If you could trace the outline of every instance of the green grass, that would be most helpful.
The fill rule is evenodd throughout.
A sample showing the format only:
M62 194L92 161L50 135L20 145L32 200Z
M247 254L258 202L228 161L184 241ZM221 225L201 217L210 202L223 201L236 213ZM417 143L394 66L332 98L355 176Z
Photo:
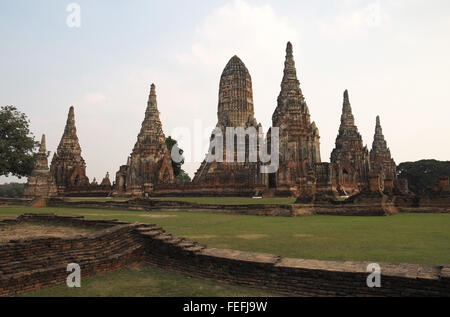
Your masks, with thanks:
M169 201L178 201L195 203L204 204L214 204L231 205L254 204L293 204L297 198L260 198L256 199L248 197L150 197L153 199Z
M10 207L0 209L0 218L16 216L25 212L42 213L55 213L61 215L83 215L90 219L115 219L134 222L154 223L164 227L166 231L175 235L187 237L212 247L277 254L286 257L310 259L345 261L349 260L400 263L410 263L435 265L450 264L450 214L399 214L388 217L364 217L318 216L289 218L185 212L151 212L83 209ZM152 215L159 218L151 218Z
M40 290L22 295L28 297L145 297L219 297L269 297L275 295L268 292L255 289L237 286L233 286L208 280L202 280L188 277L182 274L170 272L149 266L137 266L139 267L125 268L115 272L103 274L88 278L81 279L81 288L69 288L65 285L61 285Z

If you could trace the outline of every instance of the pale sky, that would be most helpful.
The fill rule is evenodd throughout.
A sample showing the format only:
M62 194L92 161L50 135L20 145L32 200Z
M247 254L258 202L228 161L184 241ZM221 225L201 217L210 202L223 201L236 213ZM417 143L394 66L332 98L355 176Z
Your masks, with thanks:
M120 165L124 165L134 145L143 119L151 83L155 83L164 134L179 137L176 131L182 131L186 155L194 160L183 167L192 176L206 153L207 139L217 121L218 88L221 72L230 58L236 54L243 60L252 75L256 119L261 122L265 131L269 128L282 80L286 41L292 41L298 76L311 114L320 131L322 161L328 161L338 132L344 90L348 89L356 123L365 143L371 148L375 126L375 116L380 114L383 131L396 163L426 159L449 160L450 76L450 0L364 0L282 1L231 0L111 1L14 0L0 2L0 104L16 106L28 115L36 140L45 132L48 150L54 152L62 135L69 107L74 105L78 135L89 178L101 180L108 170L113 178ZM69 13L66 9L71 2L79 4L81 11L81 27L71 29L66 22ZM0 182L8 182L16 179L0 178ZM193 137L190 147L188 134ZM201 143L194 136L201 135Z

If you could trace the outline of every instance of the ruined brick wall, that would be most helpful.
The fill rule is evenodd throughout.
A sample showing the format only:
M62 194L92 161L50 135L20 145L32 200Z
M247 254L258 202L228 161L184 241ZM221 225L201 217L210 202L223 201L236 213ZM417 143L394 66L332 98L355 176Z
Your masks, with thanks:
M265 189L254 185L249 185L247 181L246 183L227 185L215 185L195 184L191 183L187 184L160 184L155 186L151 196L164 197L239 197L252 197L258 189L262 190Z
M209 212L213 213L238 214L268 216L296 216L296 209L294 205L262 204L234 205L212 204L200 204L188 202L176 201L169 201L153 199L136 199L128 201L70 201L54 198L48 201L48 206L53 207L79 208L100 209L133 210L150 211L154 210L177 211Z
M28 292L44 287L65 283L68 274L66 270L69 263L76 263L80 265L82 278L94 275L98 273L113 271L131 263L141 261L143 252L141 243L135 229L140 225L123 223L113 221L87 220L80 217L60 217L53 215L24 215L17 219L1 221L0 225L15 223L34 221L102 229L84 236L65 238L41 238L18 240L0 244L0 296L10 296L16 294Z
M381 267L381 288L369 288L366 283L368 262L339 262L283 258L276 255L210 248L180 237L175 237L154 225L134 224L112 221L85 220L81 217L59 217L52 215L25 215L17 219L0 222L2 224L34 220L83 226L103 228L102 230L81 238L61 239L35 239L16 241L0 245L0 295L5 296L27 292L43 287L65 283L67 276L66 267L69 262L80 263L82 277L90 276L97 273L111 271L131 263L141 261L167 270L180 272L194 277L210 279L233 284L267 289L276 293L292 296L450 296L450 265L436 266L426 266L410 264L396 264L378 263Z
M282 294L293 296L450 296L450 266L435 267L410 264L393 264L379 263L381 267L381 288L368 288L366 282L369 273L366 272L369 262L337 262L283 258L276 255L209 248L154 230L143 234L146 238L147 262L165 269L184 273L196 277L211 279L234 284L267 289Z
M9 206L26 206L31 204L33 200L32 198L14 198L4 197L0 197L0 205Z

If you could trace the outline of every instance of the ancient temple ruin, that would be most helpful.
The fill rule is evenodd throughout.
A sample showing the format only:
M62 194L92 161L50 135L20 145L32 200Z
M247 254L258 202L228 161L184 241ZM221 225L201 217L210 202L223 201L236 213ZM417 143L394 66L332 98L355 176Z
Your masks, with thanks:
M254 117L254 109L251 77L248 70L239 57L233 56L226 66L221 76L219 88L218 115L218 122L216 126L216 131L220 130L223 137L223 150L221 155L215 152L222 150L211 146L208 155L218 155L222 157L222 162L215 160L211 162L205 159L197 171L192 183L204 186L226 186L243 187L248 188L258 186L265 186L266 178L265 174L260 173L260 162L250 161L249 154L249 144L247 140L245 142L245 149L237 149L237 142L234 142L234 149L233 153L227 153L227 149L226 145L228 141L226 133L226 128L254 128L259 135L261 126ZM237 162L238 151L245 151L245 162ZM214 133L211 138L211 145L216 136ZM234 158L233 162L227 161L227 157ZM259 148L259 141L256 148L257 152Z
M81 155L81 149L77 135L77 132L75 124L74 107L70 107L67 121L64 132L56 152L55 153L52 160L50 170L60 193L64 193L64 191L76 188L89 188L89 180L86 174L86 164Z
M292 44L287 42L283 76L276 107L272 116L272 126L264 139L261 125L255 119L251 76L244 63L235 55L231 58L222 72L219 85L217 125L210 138L210 149L197 171L192 182L188 184L175 184L171 153L167 148L158 109L155 85L151 85L145 116L134 147L126 165L120 167L112 185L108 172L100 183L95 180L90 184L75 127L74 108L70 108L65 130L48 170L44 136L42 141L37 163L24 194L29 197L68 196L171 196L251 196L255 194L267 196L296 196L299 204L325 210L341 205L341 210L359 211L369 207L377 214L392 213L392 206L396 204L408 208L417 204L417 199L408 189L407 180L396 178L396 166L383 134L379 117L377 117L374 138L370 155L356 126L347 89L344 93L341 119L338 136L329 162L321 162L319 131L311 116L297 76ZM278 129L279 159L278 169L270 174L263 173L261 168L268 163L262 161L260 149L266 148L270 155L272 137ZM430 204L425 196L422 201L430 206L439 196L444 205L448 199L448 178L440 181L439 190L429 191ZM251 140L250 131L254 131L256 138ZM218 136L222 136L222 143L217 143Z
M385 180L392 180L392 181L396 179L396 165L394 160L392 159L390 150L387 146L387 143L385 139L383 134L379 115L376 118L376 123L374 139L370 153L371 171L375 172L380 174L382 183L383 184Z
M304 98L297 75L293 54L292 44L288 42L286 50L286 54L283 78L281 84L281 90L277 102L277 106L272 117L272 127L279 127L279 150L280 154L279 161L279 168L277 172L269 176L269 181L270 187L275 187L278 193L284 192L290 194L294 187L306 181L308 174L314 173L314 166L321 161L320 150L320 142L319 131L315 123L311 123L309 110Z
M165 143L165 137L159 115L155 85L152 83L144 119L135 145L126 165L121 167L119 171L116 175L116 191L119 193L125 193L130 195L139 196L146 192L151 192L154 186L160 184L170 184L174 182L174 177L172 165L171 155Z
M363 144L362 138L355 123L347 90L345 90L339 133L336 139L335 147L331 154L331 163L335 164L338 189L340 192L350 194L358 190L367 185L368 175L370 168L370 161L368 149Z
M105 187L109 187L113 186L111 184L109 172L107 172L107 173L103 179L100 185L100 186Z
M48 164L46 145L46 139L45 135L42 135L42 139L40 144L40 148L36 159L35 167L30 177L28 177L28 181L24 190L24 197L43 197L45 198L57 195L57 189L54 181L49 169Z

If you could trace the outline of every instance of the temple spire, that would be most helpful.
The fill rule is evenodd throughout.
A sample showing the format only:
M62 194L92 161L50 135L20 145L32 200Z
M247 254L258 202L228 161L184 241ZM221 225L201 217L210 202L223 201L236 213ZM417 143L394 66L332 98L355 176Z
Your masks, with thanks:
M45 134L43 134L41 140L39 152L41 155L42 153L46 155L46 138Z
M374 139L373 143L372 148L374 151L385 150L387 149L387 144L385 140L385 138L383 134L379 116L377 116L376 119L376 125L375 130Z
M293 49L292 44L288 41L286 49L286 55L285 59L283 79L282 79L280 96L283 96L289 93L293 93L302 95L300 88L300 84L297 78L295 63L293 56Z
M75 152L78 156L81 152L81 148L79 144L75 122L74 106L71 106L69 110L68 116L65 127L64 132L57 150L58 155L70 152Z
M343 105L341 119L341 125L340 129L345 129L346 127L350 127L355 125L354 118L352 111L351 105L349 100L349 96L348 89L344 91L343 101Z
M383 178L396 179L396 166L395 162L392 158L389 148L387 147L387 143L383 134L379 116L377 116L376 121L375 132L371 150L370 152L371 166L371 170L374 172L382 173Z
M42 137L39 151L37 155L35 167L35 171L41 172L43 171L47 171L49 170L48 165L47 153L46 148L46 138L44 133Z
M56 196L57 190L55 183L49 170L48 163L46 147L46 141L45 134L43 134L42 137L39 151L36 156L36 160L34 168L31 174L28 178L28 181L25 187L24 192L24 197L45 197Z
M155 112L158 112L157 105L156 87L155 86L152 82L151 86L150 91L147 108L146 113L146 117L148 117L150 115L155 115Z
M81 148L79 142L75 121L74 107L72 105L69 110L68 116L64 132L52 161L50 169L57 186L74 187L83 187L89 185L89 181L86 175L86 164L81 155Z
M76 134L75 119L74 108L72 105L69 110L68 117L66 123L65 129L64 131L64 135L68 136Z
M287 43L286 52L286 60L288 60L288 59L293 61L293 48L291 42L289 42Z
M344 104L346 104L350 105L349 98L348 90L346 89L344 92Z
M384 140L384 136L382 132L382 128L380 122L380 118L378 115L376 118L376 122L375 135L379 135L383 137Z

